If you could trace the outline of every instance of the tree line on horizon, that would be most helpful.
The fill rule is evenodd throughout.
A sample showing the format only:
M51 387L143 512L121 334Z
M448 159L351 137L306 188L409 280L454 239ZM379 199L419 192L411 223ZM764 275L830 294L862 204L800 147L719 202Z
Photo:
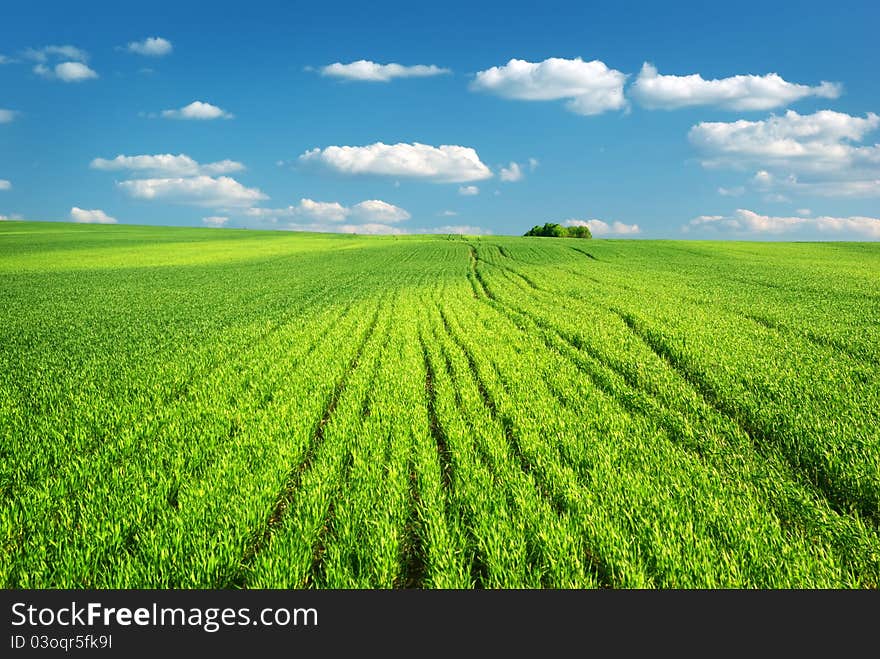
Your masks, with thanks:
M556 223L545 223L543 226L539 225L534 226L523 235L526 236L551 237L585 238L588 239L593 237L588 226L576 226L566 227Z

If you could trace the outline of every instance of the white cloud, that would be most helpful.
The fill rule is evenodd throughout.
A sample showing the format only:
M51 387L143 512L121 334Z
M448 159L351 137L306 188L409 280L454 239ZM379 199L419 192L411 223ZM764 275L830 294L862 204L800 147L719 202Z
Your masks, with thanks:
M350 211L337 202L318 202L304 198L296 209L296 213L317 220L336 222L344 221Z
M299 161L306 165L317 165L341 174L356 175L371 175L418 178L435 182L467 182L491 178L492 174L488 167L480 161L479 157L473 148L451 145L443 145L436 147L418 143L388 145L380 142L366 146L332 146L322 149L317 148L306 152L299 156Z
M581 226L588 227L594 236L611 235L633 235L641 232L640 227L636 224L627 224L617 221L615 221L610 224L602 220L597 219L583 220L571 219L563 222L562 224L567 227L576 226Z
M132 42L128 43L125 49L130 52L135 53L140 55L157 57L166 55L171 53L173 49L171 42L161 37L149 37L144 40L139 42Z
M479 194L480 190L478 186L472 185L459 187L458 193L462 196L474 196Z
M342 222L349 216L349 209L337 202L318 202L304 197L298 204L289 206L285 208L262 208L256 207L247 209L244 213L250 217L264 219L274 222L281 219L304 218L324 222Z
M800 208L802 209L797 209L796 212L799 216L806 217L812 215L812 213L811 209L807 208Z
M307 219L319 223L337 223L349 220L356 220L365 224L392 224L410 219L410 214L404 209L380 200L365 200L348 208L337 202L320 202L303 197L298 204L282 208L249 208L244 212L247 216L276 222L280 219ZM325 230L326 226L322 229L314 229L319 225L312 224L313 230ZM342 231L339 227L332 229Z
M45 63L51 58L79 61L84 62L88 61L88 55L86 51L70 45L51 45L38 49L30 48L24 51L23 56L34 61Z
M528 162L530 171L532 171L536 170L539 165L540 164L538 159L531 157L533 158L529 158Z
M752 179L753 183L758 186L767 186L771 185L774 181L774 176L769 172L765 170L760 170L755 173Z
M522 180L524 178L524 174L519 164L511 161L507 168L502 167L499 173L499 177L502 182L514 182Z
M880 126L880 116L870 112L863 118L827 110L804 116L790 110L781 116L771 115L769 119L759 121L703 122L692 127L688 135L691 143L715 158L703 163L709 165L762 163L817 171L837 169L860 163L880 164L880 145L869 147L855 147L850 142L863 140L865 135Z
M477 73L470 86L472 90L492 93L505 98L524 100L545 101L567 99L566 106L572 112L583 115L596 115L607 111L625 108L627 104L623 90L627 75L606 66L603 62L596 60L585 62L580 58L572 59L551 58L535 63L512 58L505 66L497 66Z
M70 217L74 222L79 223L116 224L117 220L99 209L87 210L76 207L72 207L70 211Z
M56 65L54 69L55 77L64 82L80 82L86 80L98 78L98 74L86 65L80 62L63 62Z
M869 146L857 145L880 126L880 116L869 112L864 118L826 110L809 115L801 115L793 111L761 121L705 122L691 127L689 140L706 155L702 165L709 168L728 167L740 170L753 167L760 169L751 182L765 190L777 186L782 192L826 196L880 196L880 143Z
M717 191L719 195L724 196L735 197L743 195L746 189L742 186L735 186L730 188L724 187L718 187Z
M876 172L879 178L850 180L839 179L812 181L801 181L795 173L784 177L777 177L763 169L756 173L752 179L752 183L760 190L768 191L776 189L794 195L802 195L824 197L839 197L862 198L880 197L880 171Z
M211 227L221 227L227 224L230 218L226 216L208 216L202 218L202 223Z
M112 159L95 158L90 164L90 168L107 171L114 171L123 170L146 173L153 176L164 177L206 175L211 176L232 173L245 169L243 164L228 159L211 163L201 164L185 154L157 154L155 155L139 155L133 156L119 155Z
M211 120L220 118L227 119L231 119L235 117L221 108L206 102L199 101L195 101L179 109L162 110L161 115L164 118L187 120Z
M51 80L60 80L64 82L81 82L86 80L98 78L98 74L85 64L80 62L69 61L56 64L53 69L43 64L37 64L33 69L34 73Z
M0 180L0 191L9 190L12 188L12 184L9 180L1 179Z
M706 80L698 73L684 76L660 75L653 65L646 62L628 93L643 106L652 109L674 109L691 106L704 106L709 105L732 110L765 110L780 107L809 96L834 99L840 96L843 87L838 83L822 82L815 87L787 82L776 73L761 75L736 75L729 78Z
M343 225L338 227L338 231L344 233L352 233L372 235L399 235L407 232L397 227L391 226L379 223L365 223L367 224L349 225Z
M0 108L0 124L12 122L15 118L17 116L18 112L12 110Z
M782 184L783 188L793 193L824 197L838 197L867 198L880 197L880 178L872 180L801 182L795 176L791 176Z
M367 200L354 205L351 209L351 216L358 219L377 223L390 224L405 221L411 218L410 213L399 207L380 200Z
M221 208L249 206L268 197L258 189L246 187L234 179L226 176L214 177L200 175L195 177L153 178L118 182L116 185L135 198L191 204L199 206Z
M849 234L864 238L880 239L880 219L860 216L844 217L823 216L817 217L808 217L802 214L790 217L762 215L746 209L737 209L732 216L698 216L681 228L686 232L697 229L712 229L744 234L780 234L807 229L817 230L822 233Z
M450 210L445 210L438 213L437 214L438 216L443 217L453 217L458 215L458 213L454 211Z
M322 76L358 81L387 82L395 78L428 77L451 73L449 69L443 68L433 65L422 65L404 66L396 63L380 64L366 60L360 60L346 64L337 62L321 68L320 72Z

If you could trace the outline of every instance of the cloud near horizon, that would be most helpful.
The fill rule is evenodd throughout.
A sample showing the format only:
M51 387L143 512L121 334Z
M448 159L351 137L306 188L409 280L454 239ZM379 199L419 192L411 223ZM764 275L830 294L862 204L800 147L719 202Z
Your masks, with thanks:
M570 219L563 222L563 226L569 227L574 226L581 226L589 228L591 233L595 236L612 235L633 235L638 234L642 231L637 224L628 224L617 221L612 222L611 224L599 219L582 220Z
M880 196L880 144L865 146L856 144L865 140L866 136L880 127L880 116L869 112L863 118L825 109L806 116L790 110L783 115L772 115L763 121L703 122L692 127L688 136L691 143L704 155L703 166L707 168L726 168L759 171L753 182L763 185L766 191L775 186L782 186L775 191L833 197Z
M192 177L180 177L139 179L117 182L116 185L132 197L139 199L163 201L207 207L222 208L248 207L269 197L258 189L246 187L233 178L227 176L211 177L204 174Z
M117 219L108 215L102 210L98 209L87 210L73 206L70 211L70 218L76 223L117 224Z
M317 148L307 151L299 156L299 162L304 165L313 165L339 174L407 177L439 183L457 183L483 180L493 177L491 170L482 162L473 148L453 145L432 146L418 143L401 143L390 145L378 142L367 146L330 146L323 149Z
M513 58L502 66L497 66L478 72L469 87L473 91L492 93L503 98L534 101L546 101L565 100L565 108L577 114L588 116L626 108L627 104L623 88L628 75L606 66L602 61L596 60L586 62L579 57L574 59L549 58L537 63Z
M375 199L363 201L348 207L336 202L321 202L302 197L298 204L282 208L269 208L253 207L245 211L246 216L274 222L284 219L298 219L302 218L321 223L338 223L353 219L365 224L379 224L388 225L409 220L412 216L404 209L384 201ZM342 230L337 227L332 230Z
M696 217L681 228L684 233L703 229L727 231L738 234L767 234L778 235L803 230L816 230L822 233L847 234L857 235L862 238L880 239L880 218L859 216L843 217L824 216L812 217L800 212L797 216L774 216L762 215L746 209L738 209L730 216L718 215Z

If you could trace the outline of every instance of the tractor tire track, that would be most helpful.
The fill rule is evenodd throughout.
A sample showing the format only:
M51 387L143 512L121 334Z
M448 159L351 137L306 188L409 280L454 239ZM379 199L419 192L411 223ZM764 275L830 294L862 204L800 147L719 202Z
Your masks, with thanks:
M456 493L456 472L453 455L448 447L448 437L437 413L437 397L434 383L437 376L437 372L428 352L424 337L420 334L420 341L426 372L425 386L428 397L428 406L430 433L436 443L444 494L444 516L447 521L451 518L452 503ZM472 532L476 525L473 511L470 506L462 506L466 532L473 555L471 559L471 582L479 589L488 581L489 572L487 559L480 549L478 540ZM452 370L446 370L445 374L452 382Z
M317 452L324 442L326 426L330 421L352 373L357 368L367 342L372 336L378 323L382 303L380 302L367 329L361 338L354 355L349 362L345 371L337 382L328 399L325 409L312 434L312 438L301 459L290 471L283 487L275 498L277 502L268 517L262 532L258 532L243 554L237 575L233 580L233 584L245 588L247 571L257 555L268 543L276 528L280 526L288 509L294 501L304 475L309 470Z
M784 444L771 432L766 431L758 424L751 421L745 413L734 405L725 401L711 384L689 364L677 355L666 343L640 324L633 316L617 309L611 309L625 325L702 397L707 404L740 428L757 452L764 457L771 458L776 454L788 464L790 474L795 482L814 491L818 495L825 499L831 509L841 516L848 516L853 510L876 526L880 523L880 501L853 500L833 481L833 476L820 466L810 475L804 471L804 464L784 448ZM775 447L775 451L767 450L770 446Z
M464 355L467 361L471 377L479 392L484 406L493 420L501 426L512 460L519 468L526 480L553 512L560 518L565 518L570 514L578 514L577 510L549 483L542 469L535 467L523 449L522 444L515 431L513 421L500 409L480 373L473 354L451 327L445 312L438 308L443 322L443 327L450 338ZM601 588L612 588L613 580L610 568L587 547L586 554L587 564L591 566L593 574ZM532 553L541 553L542 548L530 542ZM499 381L504 383L499 374Z

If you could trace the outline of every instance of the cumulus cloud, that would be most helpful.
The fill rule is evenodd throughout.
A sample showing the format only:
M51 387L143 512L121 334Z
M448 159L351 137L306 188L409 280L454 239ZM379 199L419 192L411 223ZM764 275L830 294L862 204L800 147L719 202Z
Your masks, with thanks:
M50 45L40 48L29 48L23 52L23 56L28 59L39 62L44 63L52 59L56 59L71 60L83 62L88 61L88 53L82 49L69 45Z
M581 226L588 227L594 236L611 235L634 235L641 232L640 227L636 224L627 224L617 221L615 221L610 224L602 220L597 219L583 220L571 219L563 222L562 224L567 227L576 226Z
M128 43L125 49L129 52L145 56L159 57L167 55L171 53L173 49L172 43L166 39L159 37L149 37L141 41Z
M708 167L728 167L736 169L759 169L752 183L768 188L772 185L780 185L790 192L828 196L877 196L880 192L880 143L869 146L859 145L869 133L880 127L880 116L871 112L861 117L825 110L804 116L792 111L760 121L704 122L693 126L689 133L690 142L704 154L703 166Z
M399 207L380 200L367 200L354 205L351 210L351 215L358 219L387 224L395 223L407 220L411 218L410 213Z
M497 66L477 73L470 86L471 90L492 93L505 98L538 101L566 100L566 108L575 113L583 115L596 115L607 111L625 108L627 104L622 90L628 75L610 68L598 60L586 62L579 58L573 59L549 58L541 62L530 62L513 58L505 66Z
M235 118L233 114L227 112L219 107L206 102L199 101L195 101L179 109L170 109L161 111L161 116L164 118L186 120L211 120L220 118L225 119L230 119Z
M102 210L98 209L88 210L76 207L72 207L70 211L70 217L74 222L79 223L113 224L118 223L116 219L108 215Z
M354 220L366 224L392 224L410 219L410 214L404 209L380 200L366 200L349 207L343 205L338 202L320 202L303 197L298 204L282 208L249 208L244 212L247 216L276 222L280 219L305 219L321 223L339 223L348 220ZM337 227L332 230L343 230Z
M809 211L791 217L762 215L746 209L737 209L734 214L727 216L717 215L696 217L681 228L685 232L703 229L710 229L742 234L782 234L800 230L811 229L828 234L850 234L863 238L880 239L880 218L875 218L859 216L843 217L821 216L817 217L809 217Z
M118 182L117 186L134 198L174 202L209 207L221 208L249 206L268 197L258 189L246 187L231 177L224 176L214 177L200 175L195 177L151 178Z
M502 182L514 182L522 180L524 177L523 171L519 164L515 162L511 162L507 167L502 167L499 173L499 177Z
M646 62L628 94L643 106L650 109L674 109L691 106L713 106L731 110L765 110L780 107L809 96L834 99L840 96L843 87L838 83L822 82L816 87L788 82L775 73L763 75L737 75L721 79L706 80L699 74L681 76L673 75L661 75L653 65Z
M9 180L1 179L0 180L0 191L9 190L12 188L12 184Z
M51 80L59 80L63 82L81 82L86 80L98 78L98 74L84 63L71 61L58 63L54 67L50 67L43 64L37 64L33 69L34 73Z
M227 224L230 218L226 216L208 216L202 218L202 222L206 225L212 227L221 227Z
M418 65L406 66L395 63L380 64L367 60L359 60L346 64L337 62L323 67L319 70L322 76L331 77L355 81L388 82L395 78L428 77L451 73L450 69L440 67L433 65Z
M830 170L861 163L880 164L880 145L861 147L850 144L864 139L865 135L880 126L880 116L870 112L863 118L827 110L804 116L790 110L781 116L772 115L766 120L752 121L740 120L733 122L703 122L692 127L688 138L696 146L715 159L703 162L708 165L765 163L814 170Z
M18 114L16 111L5 109L0 108L0 124L12 122Z
M205 175L212 176L237 172L245 169L244 165L238 162L227 159L211 163L201 164L185 154L157 154L153 155L139 155L133 156L119 155L112 159L94 158L90 164L90 168L106 171L118 171L122 170L141 173L159 177L175 177Z
M472 185L458 187L460 188L458 190L459 195L464 196L474 196L479 194L480 190L478 186Z
M370 175L417 178L434 182L467 182L492 178L492 172L481 160L473 148L451 145L432 146L418 143L389 145L380 142L365 146L332 146L322 149L316 148L299 155L299 162L305 165L318 166L337 173L349 175Z
M343 225L338 227L338 231L344 233L375 235L400 235L406 233L402 228L396 227L379 223L364 223L366 224L348 225Z

